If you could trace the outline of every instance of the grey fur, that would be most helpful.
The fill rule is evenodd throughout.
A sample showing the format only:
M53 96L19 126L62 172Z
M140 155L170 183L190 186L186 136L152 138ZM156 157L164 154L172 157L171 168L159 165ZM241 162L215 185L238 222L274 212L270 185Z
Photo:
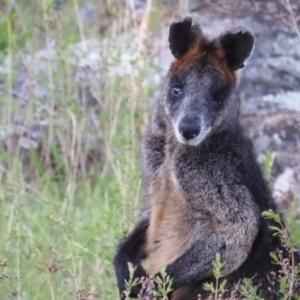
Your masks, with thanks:
M169 77L160 99L154 112L152 121L148 133L143 142L143 165L145 177L145 194L156 179L156 173L163 167L165 163L172 164L172 179L179 188L187 201L189 209L189 218L190 228L195 241L190 250L167 269L169 274L176 277L176 282L180 285L195 279L201 280L212 274L212 263L218 251L222 253L222 258L227 262L222 274L226 275L235 270L246 260L258 231L260 219L259 209L247 187L241 181L240 175L236 171L236 165L242 163L243 157L220 157L217 153L207 152L205 140L194 146L187 145L176 137L178 118L199 116L202 120L203 130L211 128L209 133L213 136L214 132L218 132L231 117L235 119L237 115L238 101L236 94L232 94L227 105L223 110L221 115L217 116L213 125L208 109L203 109L202 105L206 105L207 98L205 94L208 90L211 83L209 79L211 71L203 69L203 74L197 74L197 70L189 72L186 82L188 93L182 101L180 107L176 110L168 104Z

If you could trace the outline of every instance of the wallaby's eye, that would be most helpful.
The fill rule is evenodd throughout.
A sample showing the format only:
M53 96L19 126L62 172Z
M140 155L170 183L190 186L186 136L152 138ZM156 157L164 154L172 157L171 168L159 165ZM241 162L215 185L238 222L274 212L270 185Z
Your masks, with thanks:
M174 96L178 96L182 95L183 91L183 88L181 86L177 85L176 85L172 87L171 92Z
M217 89L211 92L213 93L211 93L213 104L214 102L215 107L221 109L224 104L224 103L229 96L231 91L231 90L230 86L224 86L222 87Z

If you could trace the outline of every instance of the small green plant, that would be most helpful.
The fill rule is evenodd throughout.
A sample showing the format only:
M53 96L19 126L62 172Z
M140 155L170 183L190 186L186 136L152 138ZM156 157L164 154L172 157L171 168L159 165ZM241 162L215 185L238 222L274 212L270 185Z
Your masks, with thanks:
M256 289L253 285L252 281L250 279L244 278L238 288L240 294L247 299L256 300L264 300L264 299L257 295L257 293Z
M132 267L134 266L130 263L128 263L129 273L130 276L128 281L125 281L125 291L123 292L125 296L125 300L129 300L130 298L130 293L132 288L136 286L140 283L140 279L138 278L134 278L134 274L136 267Z
M263 169L265 177L268 181L270 178L274 162L276 155L274 152L267 151L266 156L263 162Z
M128 263L129 273L129 280L125 282L125 290L123 293L125 297L124 300L130 300L130 293L132 288L140 284L141 286L141 290L139 294L139 300L169 300L168 295L172 290L173 278L172 280L165 270L161 270L159 274L153 278L153 277L149 276L140 278L134 278L134 273L136 268L130 263Z
M173 290L172 286L173 282L173 279L167 274L165 269L161 270L159 275L157 276L155 276L154 280L157 285L157 291L155 292L155 296L156 296L158 300L168 300L168 294Z
M213 263L213 275L215 279L215 283L211 282L212 283L204 283L204 284L203 288L208 291L210 291L212 295L211 295L209 299L220 300L218 299L223 299L223 294L228 290L225 287L227 282L225 279L221 281L220 280L223 276L221 272L224 267L226 263L221 261L221 255L218 251L218 253L216 253L216 258L214 262Z
M284 224L283 223L279 215L272 211L273 210L269 210L262 213L262 215L267 219L272 220L275 224L270 226L270 229L274 231L274 236L278 236L278 237L284 246L284 250L279 250L275 252L269 253L274 263L280 267L279 274L277 281L280 287L279 292L280 299L295 299L293 298L295 291L295 289L300 286L300 274L299 265L296 265L295 255L296 249L297 244L291 236L289 232L289 226ZM273 274L273 280L276 280L276 274Z

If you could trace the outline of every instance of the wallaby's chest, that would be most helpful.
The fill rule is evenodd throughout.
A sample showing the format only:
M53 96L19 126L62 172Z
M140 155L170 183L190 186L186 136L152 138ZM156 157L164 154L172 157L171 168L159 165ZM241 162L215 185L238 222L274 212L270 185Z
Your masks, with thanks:
M189 221L189 215L187 203L176 177L174 168L172 163L166 162L160 169L149 188L151 217L147 237L146 249L147 257L145 266L151 274L155 274L161 269L174 261L186 251L191 246L192 238Z

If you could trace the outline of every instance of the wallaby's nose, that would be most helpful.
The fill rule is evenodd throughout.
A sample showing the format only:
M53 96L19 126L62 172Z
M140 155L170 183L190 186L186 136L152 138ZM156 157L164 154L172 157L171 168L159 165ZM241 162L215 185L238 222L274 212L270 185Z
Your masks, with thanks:
M179 125L179 131L182 136L187 140L190 140L194 138L199 135L200 131L200 127L197 123L199 122L191 122L184 121L186 122L181 122Z

